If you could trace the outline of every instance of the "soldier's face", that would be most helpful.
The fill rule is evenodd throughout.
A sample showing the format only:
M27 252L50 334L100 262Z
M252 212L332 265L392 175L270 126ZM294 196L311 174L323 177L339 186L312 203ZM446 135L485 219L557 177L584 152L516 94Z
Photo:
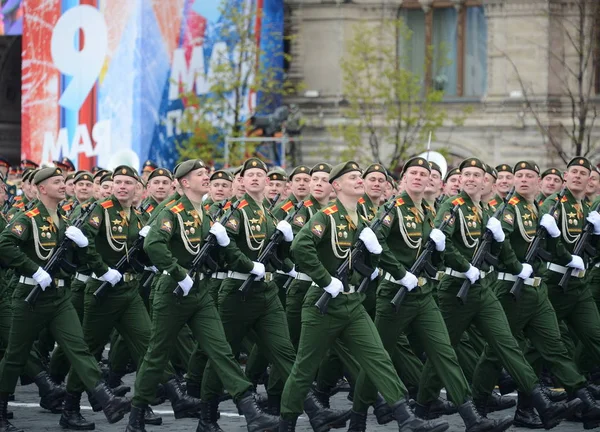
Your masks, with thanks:
M139 182L137 182L135 186L135 190L134 194L133 203L134 206L139 206L143 198L144 194L144 189L143 185Z
M372 172L367 175L364 180L364 186L366 194L373 200L376 201L383 195L385 184L387 182L387 178L385 174L377 172Z
M231 197L232 191L232 182L226 180L220 179L222 180L213 180L210 184L210 195L211 199L215 202L222 201Z
M441 175L437 170L432 170L430 174L429 181L424 192L434 194L438 194L441 192L443 184L442 180Z
M509 192L513 185L514 181L514 175L509 172L499 172L496 184L496 187L499 193L505 194Z
M586 168L579 166L571 166L565 173L565 180L568 187L570 191L575 192L582 192L586 190L587 186L590 176L590 171Z
M107 198L112 195L113 191L113 182L111 181L105 181L99 186L97 199L102 199Z
M246 191L241 177L240 174L236 174L234 178L233 188L233 192L236 197L238 199L242 197Z
M474 167L469 167L461 170L461 186L462 190L466 192L469 196L480 194L482 190L484 182L485 177L485 173L482 169Z
M242 179L245 190L249 193L259 194L264 192L265 189L267 176L265 171L259 168L252 168L245 171Z
M291 190L294 195L300 200L306 198L310 192L310 184L311 178L309 174L295 174L291 181Z
M170 191L172 182L168 177L164 176L156 176L149 181L147 188L148 194L158 201L160 203L166 198Z
M65 186L66 184L66 193L69 197L70 196L74 195L74 187L75 187L74 183L74 179L69 179L71 180L66 181Z
M344 195L348 197L355 197L353 198L361 197L365 193L365 189L363 180L360 171L351 171L341 176L332 182L337 195Z
M387 182L386 183L383 196L386 201L392 197L393 195L393 186L391 183Z
M591 195L595 195L598 191L598 189L600 181L600 175L597 171L592 171L589 178L586 190L586 194Z
M65 185L64 177L60 176L55 176L57 177L52 177L44 181L38 185L40 194L52 200L60 201L64 199L65 197L66 186Z
M541 190L544 195L548 196L559 191L562 185L563 181L558 175L550 174L544 177L541 181Z
M0 182L0 203L4 203L4 201L6 201L8 194L6 185L2 182Z
M113 192L116 198L120 201L133 201L135 195L137 180L132 177L125 175L117 175L113 177Z
M496 179L491 174L487 173L486 173L483 187L482 196L486 196L490 195L494 192Z
M7 175L9 168L5 166L0 166L0 172L5 179Z
M429 183L430 171L425 168L414 166L416 167L409 167L404 174L406 191L412 193L422 194Z
M93 192L93 188L94 186L92 182L83 180L80 180L74 187L74 193L78 201L81 202L85 201L91 197Z
M92 182L94 183L93 190L93 195L95 199L100 199L102 196L101 188L100 179L101 176L99 176ZM111 184L111 195L112 193L112 182L110 182Z
M445 185L444 186L444 194L448 196L454 196L458 194L460 189L460 175L456 174L458 175L453 175L448 178Z
M201 195L208 193L210 184L210 180L207 168L199 168L192 171L184 177L183 185L188 187L190 190L196 194Z
M329 198L331 195L332 187L328 180L329 180L329 174L325 172L317 172L312 175L310 187L311 193L318 201L322 201Z
M31 200L37 198L37 189L36 185L29 183L31 182L26 182L28 185L27 189L23 189L23 191L28 199Z
M285 196L285 191L287 182L283 180L277 180L267 179L267 187L266 185L267 197L272 201L278 194L281 198Z
M539 183L539 176L534 170L524 169L517 171L514 175L514 184L516 192L526 198L534 198L537 193L537 186Z

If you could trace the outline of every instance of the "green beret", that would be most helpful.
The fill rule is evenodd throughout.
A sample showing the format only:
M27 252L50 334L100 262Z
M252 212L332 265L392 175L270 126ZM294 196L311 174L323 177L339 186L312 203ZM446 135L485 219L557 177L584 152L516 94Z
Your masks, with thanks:
M27 181L31 181L31 177L35 174L37 170L35 169L25 169L23 173L21 178L23 182Z
M100 178L100 184L102 184L108 181L113 181L112 175L112 171L108 171L104 170L106 171Z
M536 171L535 172L539 175L540 174L540 170L538 165L534 162L530 161L520 161L516 163L513 169L513 173L515 173L520 170L526 170L524 169Z
M66 181L72 180L75 179L76 173L74 172L68 175L67 176L65 180Z
M579 166L585 168L587 168L591 173L592 169L592 165L590 161L586 158L584 157L575 157L567 164L567 168L569 168L572 166Z
M193 171L202 168L206 168L204 162L200 159L195 159L193 160L188 160L181 163L177 168L175 172L175 178L180 179L188 174Z
M245 161L240 172L240 175L243 176L245 171L250 169L254 169L256 168L265 171L266 174L268 171L266 164L261 160L255 157L252 157Z
M554 175L558 176L561 180L563 179L563 175L562 171L556 168L549 168L540 174L542 179L547 176L550 175Z
M96 178L102 178L105 174L110 173L112 176L112 172L108 170L104 169L99 169L93 176L93 180L96 180Z
M124 175L124 176L128 176L134 178L137 182L138 178L138 175L136 171L131 167L127 165L121 165L117 167L116 167L112 174L114 179L115 176Z
M428 161L425 159L421 157L416 157L409 159L405 164L403 168L402 174L404 174L408 168L413 167L418 167L426 169L427 171L431 172L431 169Z
M428 161L428 163L430 167L430 171L436 171L440 173L440 176L442 173L441 168L437 163L432 161Z
M512 167L508 164L501 164L497 166L495 168L498 173L503 172L508 172L512 174L513 172Z
M304 165L299 165L293 170L289 176L290 181L295 175L299 174L303 174L310 175L310 169L308 166Z
M33 178L33 184L38 185L49 178L63 176L63 172L60 168L54 167L48 167L44 168L38 169Z
M75 180L75 184L79 182L80 181L88 181L92 182L93 180L93 176L90 172L84 171L80 171L76 173L74 178Z
M287 181L288 179L287 173L283 169L279 167L276 167L267 173L267 177L271 180L283 181Z
M373 173L380 173L384 175L385 176L387 176L387 170L381 164L375 163L368 166L362 175L364 179L368 174Z
M240 174L241 174L243 167L243 165L238 167L233 170L233 174L234 176Z
M334 166L331 170L329 179L329 183L331 183L338 178L345 174L349 172L355 171L362 172L357 162L351 161L347 161L349 162L342 163Z
M147 160L144 164L143 168L143 172L152 172L159 167L157 166L153 161L149 160Z
M457 167L452 169L447 172L445 177L444 178L444 183L446 183L450 177L454 176L455 175L461 175L460 168Z
M497 180L498 174L495 168L494 169L491 165L487 165L486 163L486 173L492 176Z
M459 168L461 171L466 168L473 168L473 167L481 169L485 172L486 170L486 164L483 163L480 159L476 158L468 158L463 161L459 166Z
M210 180L210 181L217 180L226 180L231 182L235 181L231 173L225 170L217 170L211 175Z
M154 178L159 176L163 176L167 177L171 180L173 180L173 177L170 171L165 168L157 168L151 172L148 178L148 182Z
M312 169L310 171L310 175L311 175L317 172L321 172L330 173L332 169L331 165L327 163L319 163L315 165L314 165Z

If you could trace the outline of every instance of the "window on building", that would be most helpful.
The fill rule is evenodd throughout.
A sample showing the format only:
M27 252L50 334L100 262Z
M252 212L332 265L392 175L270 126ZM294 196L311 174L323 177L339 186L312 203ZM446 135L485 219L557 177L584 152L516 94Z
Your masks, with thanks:
M448 1L434 1L430 10L426 14L417 0L405 0L400 11L400 16L404 19L406 26L412 33L411 39L407 42L401 35L399 45L399 51L405 67L415 74L422 76L423 84L436 89L443 89L446 96L478 97L485 93L487 85L487 22L481 1L468 0L458 9L454 7L455 3Z

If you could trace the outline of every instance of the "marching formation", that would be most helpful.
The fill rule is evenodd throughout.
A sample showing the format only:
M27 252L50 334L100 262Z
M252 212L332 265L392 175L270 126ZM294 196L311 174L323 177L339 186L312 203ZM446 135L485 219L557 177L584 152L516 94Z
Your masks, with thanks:
M38 386L41 408L60 415L60 426L71 430L93 430L96 426L81 415L80 400L85 391L94 411L103 411L109 424L127 418L126 432L140 432L163 422L151 407L169 400L176 418L198 418L197 432L219 432L219 402L232 398L251 431L294 432L299 415L305 413L314 432L345 428L351 432L365 432L370 408L379 425L395 422L402 432L444 432L450 425L440 416L460 415L467 432L501 432L512 426L534 429L553 429L565 420L579 422L584 429L600 428L600 256L596 248L600 235L600 172L584 156L572 159L564 171L553 167L543 170L532 160L492 167L477 158L469 158L444 175L438 165L419 156L406 161L397 180L378 162L362 168L356 163L301 165L288 172L252 157L235 170L214 170L200 160L185 160L171 171L147 161L141 174L126 164L111 170L77 171L67 158L45 168L24 160L19 173L0 157L0 202L4 202L0 228L0 432L17 432L7 407L20 382ZM350 385L348 410L331 409L329 399L342 385ZM486 414L515 406L515 401L503 395L517 390L516 415L492 420ZM136 372L134 391L122 383L123 375ZM256 393L257 384L264 382L267 395ZM106 367L101 356L110 342Z

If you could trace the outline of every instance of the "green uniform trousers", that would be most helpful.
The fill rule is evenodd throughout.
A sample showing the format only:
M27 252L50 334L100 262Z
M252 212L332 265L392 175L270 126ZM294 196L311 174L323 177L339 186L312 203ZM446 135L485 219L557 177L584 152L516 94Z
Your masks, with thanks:
M168 363L169 353L176 336L184 325L188 324L195 338L211 360L215 371L227 391L236 399L253 386L246 379L234 358L230 347L226 339L219 315L205 283L197 281L188 296L177 298L172 293L177 286L177 282L167 275L161 275L154 298L153 309L152 334L148 348L136 378L133 405L140 406L150 403L154 400L157 386L162 380L165 367Z
M390 303L400 286L388 281L383 281L380 286L377 299L377 311L375 323L384 346L393 359L398 338L402 333L409 331L418 337L422 343L427 356L427 362L431 363L446 388L449 397L457 406L463 404L470 396L469 385L460 367L439 308L430 292L423 293L419 287L407 294L400 308L400 312L396 313ZM375 402L378 390L367 376L363 368L360 374L355 392L354 404L353 409L358 412L366 412L369 406Z
M548 298L546 285L542 282L539 287L524 285L520 298L516 303L510 293L514 282L497 281L496 286L497 296L506 314L512 333L521 346L525 348L527 344L526 337L538 353L550 367L553 373L568 391L576 390L585 384L585 379L578 371L560 337L560 332L556 316ZM500 375L502 365L496 352L487 344L477 366L472 386L474 395L478 398L487 398L493 389Z
M103 282L91 277L86 284L84 307L83 332L87 344L91 352L95 352L103 347L114 329L123 337L127 344L133 360L138 368L147 349L150 337L150 319L138 291L138 281L134 280L120 283L113 287L109 286L98 300L92 295ZM83 390L82 386L77 377L70 374L66 387L71 391L79 392ZM168 376L174 376L174 370L168 364L165 371Z
M462 334L473 324L477 327L487 342L499 356L500 360L512 376L521 391L528 395L537 383L537 377L534 371L524 356L511 332L504 310L494 293L487 278L479 281L471 285L466 304L462 305L456 297L464 279L449 276L445 276L440 283L438 293L440 310L444 319L453 346L458 345ZM437 374L433 363L428 361L425 365L418 396L418 402L424 404L434 401L439 395L442 385L440 378Z
M576 363L581 371L587 373L600 366L597 361L594 361L594 357L588 353L583 344L579 341L575 353L575 357ZM587 283L591 291L596 307L600 312L600 267L593 266L589 272Z
M327 314L322 316L314 304L324 291L313 284L305 297L302 314L302 327L298 353L291 374L286 382L281 403L281 415L285 418L291 418L303 413L303 401L308 393L321 359L338 338L350 351L388 403L393 404L407 396L407 391L394 369L390 356L385 350L376 328L363 305L364 295L354 293L349 295L340 294L330 301Z
M239 353L243 341L246 336L256 337L256 344L267 357L269 362L273 365L273 372L277 374L277 379L286 380L290 372L295 358L295 352L290 340L286 316L278 296L278 288L273 282L254 282L249 293L243 299L238 290L243 281L229 278L223 281L219 293L219 311L226 337L233 353ZM223 387L218 378L214 362L209 360L202 384L202 400L209 400L217 398L221 393Z
M71 376L81 376L82 386L86 389L93 389L101 379L101 374L96 361L91 354L84 340L82 329L76 312L72 305L68 291L63 288L49 288L40 294L33 310L24 300L34 287L30 285L18 284L14 292L12 305L13 313L8 346L5 356L0 364L0 393L13 393L18 378L30 355L30 351L35 340L42 329L47 328L62 347L72 367Z

